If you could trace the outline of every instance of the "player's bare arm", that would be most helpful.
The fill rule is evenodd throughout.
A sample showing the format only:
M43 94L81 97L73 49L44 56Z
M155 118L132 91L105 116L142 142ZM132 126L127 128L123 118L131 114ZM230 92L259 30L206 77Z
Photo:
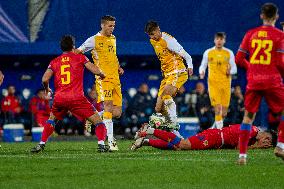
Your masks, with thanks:
M52 91L49 87L49 81L53 75L53 71L51 69L47 69L42 78L42 83L45 90L45 94L48 95L49 92L52 93Z
M99 67L95 65L90 62L87 62L85 65L86 68L94 74L100 76L103 80L105 78L105 74L101 71Z

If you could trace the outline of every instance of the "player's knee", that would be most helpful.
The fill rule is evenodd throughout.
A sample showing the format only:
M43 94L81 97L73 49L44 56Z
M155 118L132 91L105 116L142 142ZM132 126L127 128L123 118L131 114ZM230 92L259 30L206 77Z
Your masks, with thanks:
M160 113L161 113L161 110L162 108L156 104L155 108L155 112Z
M114 110L113 113L113 117L118 119L119 118L121 117L122 112L121 108L120 110Z

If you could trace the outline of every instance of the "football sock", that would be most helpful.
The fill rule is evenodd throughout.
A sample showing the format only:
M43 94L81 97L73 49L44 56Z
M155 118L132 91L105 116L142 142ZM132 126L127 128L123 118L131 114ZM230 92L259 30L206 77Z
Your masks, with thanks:
M251 129L251 124L248 124L242 123L240 127L240 132L239 143L239 147L240 157L246 157L248 145Z
M281 119L280 123L278 127L278 135L277 146L283 149L284 149L284 116L282 116Z
M53 133L55 125L55 121L53 120L47 120L45 124L44 123L44 128L41 138L40 144L45 144L47 141L50 135Z
M181 138L180 138L173 133L157 129L155 129L153 134L158 138L170 143L173 145L174 145L178 146L181 140Z
M223 128L223 124L222 115L215 115L215 120L216 128L219 129Z
M165 109L171 122L173 123L177 123L177 118L176 105L173 99L170 95L164 95L162 98L163 101L165 106Z
M106 140L106 133L107 133L105 124L103 123L99 123L95 125L95 133L97 137L98 141L98 144L100 144L104 145L104 141Z
M146 133L152 135L154 134L155 129L151 127L149 127L148 129L147 127Z
M104 112L103 115L103 121L106 127L107 131L108 142L111 143L113 142L113 124L112 117L112 113L108 112Z
M165 149L173 149L174 147L174 145L170 143L160 139L149 139L148 145L154 147L154 148Z

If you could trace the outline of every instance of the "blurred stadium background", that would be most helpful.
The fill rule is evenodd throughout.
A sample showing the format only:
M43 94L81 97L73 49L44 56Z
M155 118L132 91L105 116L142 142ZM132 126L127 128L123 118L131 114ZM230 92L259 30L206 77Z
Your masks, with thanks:
M82 0L78 1L72 0L0 0L0 68L6 77L1 88L2 100L7 94L7 87L13 85L16 89L16 95L20 99L23 109L17 120L8 119L6 114L1 110L0 128L6 123L17 122L24 123L25 127L29 130L36 125L29 108L30 100L41 87L41 78L50 60L61 53L58 42L63 34L71 34L76 37L76 43L77 47L86 39L100 30L100 17L107 14L115 16L117 20L114 34L117 39L117 51L120 63L126 72L121 78L124 102L122 119L117 120L116 134L131 134L141 122L147 121L147 116L153 112L156 94L161 80L160 65L149 42L148 38L144 31L144 25L150 19L156 20L160 23L161 29L173 35L193 58L194 68L194 74L185 86L185 91L181 91L177 98L180 117L198 117L201 122L208 126L212 123L212 113L210 109L207 115L200 115L198 100L199 94L196 84L200 81L206 85L206 80L198 80L198 68L204 51L208 48L213 46L213 37L215 32L222 31L227 32L227 41L226 46L236 52L243 36L248 29L261 24L259 17L259 10L261 5L267 1L260 0L221 0L217 1L213 0L178 0L131 0ZM266 128L277 121L270 115L264 100L255 124ZM241 121L243 104L237 100L240 94L236 94L236 101L232 100L231 110L226 124ZM63 122L64 131L57 130L62 134L67 133L67 129L77 125L78 131L73 130L69 132L83 134L83 124L76 121L70 117ZM244 95L246 79L244 70L238 69L238 75L234 77L232 87L240 86ZM91 89L94 79L90 73L86 71L84 84L86 93ZM280 10L280 20L284 21L284 0L273 0L278 6ZM147 83L149 90L145 87L139 87L143 83ZM140 96L135 95L140 90ZM279 21L276 26L280 28ZM90 54L86 55L91 58Z

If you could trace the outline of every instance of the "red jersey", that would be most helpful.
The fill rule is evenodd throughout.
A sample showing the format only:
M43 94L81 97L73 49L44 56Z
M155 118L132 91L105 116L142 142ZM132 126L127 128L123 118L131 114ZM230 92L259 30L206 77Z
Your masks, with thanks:
M230 125L229 127L225 127L222 129L208 129L198 134L188 138L191 144L191 149L194 150L216 149L221 148L235 148L238 146L240 129L240 124L236 124L234 125ZM252 139L257 136L258 131L257 127L253 126L252 125L252 129L250 137ZM250 143L254 143L252 141L251 139Z
M51 61L48 67L48 69L52 70L54 75L55 93L54 98L57 99L65 99L63 100L70 99L68 100L84 98L83 85L83 81L84 67L85 63L89 62L88 58L85 56L81 54L76 54L72 52L66 52Z
M247 82L248 80L247 88L256 90L263 89L278 87L282 84L282 79L278 66L283 67L284 39L284 33L280 30L272 26L263 25L259 27L249 30L246 34L241 44L238 52L236 56L236 63L240 66L247 67ZM249 61L245 60L245 55L249 55Z
M227 148L236 148L238 146L240 133L240 124L234 124L236 125L231 125L228 127L224 127L222 130L223 134L224 146L222 147ZM258 129L256 126L252 126L251 129L250 136L250 140L249 145L253 144L255 141L251 140L254 139L257 135L259 130Z
M7 112L18 113L22 112L23 108L20 103L20 101L16 96L12 95L7 95L9 96L4 97L1 102L1 108L3 112Z

